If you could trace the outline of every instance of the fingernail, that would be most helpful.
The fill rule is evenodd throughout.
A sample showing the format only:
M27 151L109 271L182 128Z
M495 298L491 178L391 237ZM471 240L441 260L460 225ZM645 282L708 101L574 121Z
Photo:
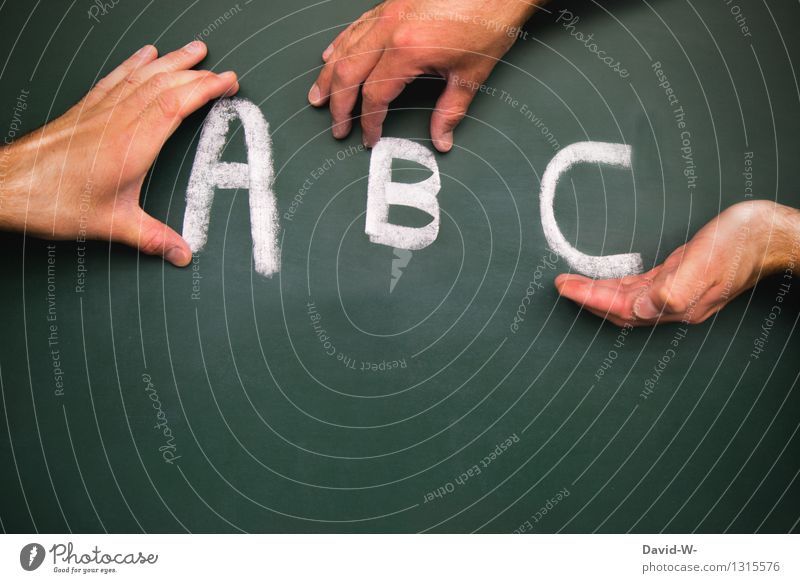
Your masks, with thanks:
M351 122L347 121L333 126L332 131L334 138L338 139L342 139L346 137L349 133L351 129Z
M650 320L658 318L662 312L653 302L648 295L646 295L639 298L634 305L633 311L636 316L641 319Z
M380 139L380 134L377 135L377 137L369 135L366 133L362 133L362 142L365 148L373 148Z
M232 71L226 71L217 75L223 80L232 82L236 80L236 73Z
M308 98L311 103L315 105L319 102L321 97L321 93L319 88L316 82L309 91Z
M557 276L555 281L557 285L565 285L568 283L574 286L583 287L590 283L590 280L574 278L569 277L565 274L560 274L562 275Z
M178 266L184 266L188 264L191 259L191 254L186 251L180 247L173 247L167 251L165 255L165 259L171 263Z
M144 58L150 55L152 50L153 50L153 46L151 45L145 45L136 52L135 56L139 58Z
M438 140L436 145L438 149L442 152L448 152L452 149L454 136L452 130L442 135L442 137Z
M197 54L201 53L204 45L199 41L192 41L185 46L186 51L192 54Z
M334 50L334 45L330 44L325 50L322 55L323 60L328 61L326 60L330 57Z

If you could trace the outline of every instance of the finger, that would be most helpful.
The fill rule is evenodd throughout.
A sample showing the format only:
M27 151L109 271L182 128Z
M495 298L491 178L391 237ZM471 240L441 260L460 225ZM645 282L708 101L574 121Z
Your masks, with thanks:
M323 107L327 102L328 90L330 83L330 77L332 73L332 65L326 61L326 65L324 65L320 73L310 89L307 98L310 104L315 107ZM321 87L326 87L325 95L322 92Z
M320 107L326 104L330 95L330 89L333 76L333 66L327 66L328 62L337 60L346 56L348 47L359 41L370 29L365 24L374 19L372 10L368 10L341 32L336 37L322 53L322 60L326 63L308 93L308 101L315 107Z
M239 86L236 74L230 71L220 74L206 74L197 79L179 86L170 88L162 92L157 96L143 113L143 120L147 128L159 134L160 139L155 142L160 147L186 117L215 98L233 95L238 91Z
M347 50L347 39L350 37L351 27L347 27L326 50L323 54L323 60L325 63L317 78L310 89L308 95L308 99L311 105L315 107L322 107L328 102L335 63L346 56Z
M626 325L636 326L637 325L636 321L624 320L612 314L607 313L596 310L586 308L585 310L592 314L617 326L622 327Z
M600 279L594 280L585 276L577 274L561 274L556 277L556 282L562 284L575 281L580 282L589 282L599 286L614 287L621 285L626 289L637 291L650 286L655 276L658 272L658 267L646 273L628 276L618 279Z
M348 135L352 126L351 115L356 103L361 85L369 76L380 60L383 50L374 39L366 38L361 42L357 43L346 58L341 59L334 63L330 89L329 104L332 120L334 138L341 139Z
M335 90L333 86L337 77L349 76L353 69L357 68L358 63L352 60L361 61L361 55L368 52L378 51L372 58L372 66L362 73L361 77L356 83L357 85L364 81L380 57L379 51L383 48L377 35L372 34L372 28L366 25L367 19L357 21L349 28L343 32L317 79L310 89L308 96L309 102L316 107L324 106L329 100ZM357 86L355 92L357 98Z
M687 247L676 250L665 262L665 266L654 279L648 291L639 298L634 306L634 311L637 317L647 320L653 320L668 317L669 321L684 320L693 321L696 312L701 309L699 305L706 292L714 283L705 279L705 265L709 259L702 253L694 253L692 247Z
M154 61L157 56L157 49L152 45L146 45L140 49L112 71L97 83L87 96L87 105L91 106L97 103L108 95L117 85L136 71Z
M392 64L393 60L385 52L384 55L365 82L362 91L361 122L363 135L362 139L365 147L373 147L382 136L382 126L387 115L389 104L398 97L409 82L413 79L415 75L398 76L399 69Z
M189 70L170 73L161 73L157 74L152 77L127 98L125 104L131 106L132 110L138 113L145 111L161 94L168 90L201 80L209 76L217 76L209 71L203 71Z
M341 31L322 53L322 58L324 62L327 62L334 53L335 49L339 46L343 39L347 38L350 34L364 22L371 12L366 12L360 16L357 20L348 25L345 29Z
M573 301L582 307L606 318L613 317L623 321L628 321L634 318L633 305L642 287L625 285L619 280L592 280L583 276L571 275L559 275L554 282L559 294Z
M697 281L693 292L688 291L690 287L672 277L667 281L655 281L652 287L636 301L633 307L635 316L643 320L682 321L694 322L708 309L707 302L702 300L707 288L706 282Z
M474 98L475 92L471 87L477 84L471 84L467 87L462 86L450 78L444 91L438 100L431 121L430 131L434 146L441 152L447 152L452 149L454 131L466 114L469 106Z
M128 217L120 218L112 234L114 240L137 249L144 254L161 256L174 265L180 267L186 266L191 262L192 255L189 245L180 235L167 225L148 215L142 209Z
M145 77L151 76L161 72L170 72L188 69L196 65L206 57L207 53L207 47L205 43L195 39L179 49L166 54L145 67L142 72Z
M204 59L207 54L207 46L201 41L194 40L180 49L171 52L153 61L125 78L125 85L119 85L124 97L159 73L169 73L182 70L190 69Z
M322 61L327 62L330 57L333 53L336 47L336 43L340 37L338 35L337 38L329 44L322 54Z

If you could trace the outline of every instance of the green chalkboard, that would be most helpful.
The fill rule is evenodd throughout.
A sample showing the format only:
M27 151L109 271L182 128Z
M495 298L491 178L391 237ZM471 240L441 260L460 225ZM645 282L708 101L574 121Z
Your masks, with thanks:
M3 478L0 523L6 532L659 532L797 532L800 492L798 289L795 281L758 359L751 352L774 303L780 281L768 278L701 326L637 329L627 334L558 297L551 282L569 266L548 251L539 214L539 179L557 150L584 140L629 144L633 153L631 171L579 166L559 185L554 212L568 241L588 254L641 252L646 269L661 261L722 209L746 199L749 179L757 196L800 207L800 119L798 5L791 0L734 4L680 0L602 3L557 1L538 14L490 78L458 131L453 152L435 155L441 176L441 228L434 244L408 255L371 243L364 231L370 152L360 148L360 133L334 141L328 111L309 108L305 97L332 37L373 3L364 1L121 1L90 20L90 2L9 0L0 4L0 131L6 136L20 91L28 92L21 131L28 131L60 115L121 59L149 41L164 53L199 35L210 47L204 67L239 72L242 97L256 103L269 123L274 149L282 269L270 279L254 273L247 190L219 190L214 201L207 247L186 270L109 243L48 242L9 234L1 235L0 462ZM189 118L164 148L145 184L145 210L181 230L186 188L206 108ZM442 81L420 78L393 105L383 135L409 139L431 149L427 123ZM235 131L225 152L226 161L245 160L242 131ZM397 161L395 180L424 179L426 169ZM608 66L574 31L592 37L621 67ZM424 215L393 210L391 220L413 226L425 223ZM573 31L557 20L562 9L580 17ZM667 76L679 102L670 104L658 71ZM676 108L681 106L685 130L677 127Z

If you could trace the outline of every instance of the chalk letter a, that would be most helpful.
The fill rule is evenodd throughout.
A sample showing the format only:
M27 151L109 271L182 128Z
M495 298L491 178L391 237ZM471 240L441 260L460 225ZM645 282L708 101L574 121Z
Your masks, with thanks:
M618 278L641 273L643 268L641 255L637 253L602 256L591 256L578 251L566 240L556 222L554 211L554 200L558 179L577 163L598 163L620 168L631 168L631 149L629 145L595 142L579 142L570 145L563 149L551 160L546 169L541 182L540 207L543 229L550 248L566 260L569 265L576 271L592 278Z
M437 196L441 186L438 166L432 152L415 142L397 138L382 138L374 147L371 155L365 232L373 243L385 245L399 249L414 250L423 249L435 241L438 235L440 219L440 211ZM392 182L392 162L395 158L417 162L432 171L432 175L423 181L411 184ZM388 223L389 209L390 205L399 205L412 207L425 212L431 216L433 220L423 227L409 227Z
M210 214L216 188L233 189L249 189L249 200L254 263L256 272L264 276L270 276L280 271L280 257L277 238L279 225L276 200L273 188L274 172L271 154L272 147L268 124L259 108L250 101L240 98L220 99L211 110L204 124L187 189L187 204L182 233L194 253L201 251L207 242ZM222 162L221 158L231 121L236 118L240 119L243 126L247 151L247 164Z

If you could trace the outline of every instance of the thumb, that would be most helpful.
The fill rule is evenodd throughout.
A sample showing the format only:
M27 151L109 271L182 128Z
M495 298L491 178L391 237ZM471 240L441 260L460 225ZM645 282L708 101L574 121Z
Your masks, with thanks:
M464 117L476 93L469 87L464 87L455 81L460 78L454 76L449 79L446 87L437 102L435 110L432 116L430 130L434 146L441 152L447 152L451 150L453 145L453 132Z
M192 253L188 244L180 235L167 225L156 219L139 209L133 216L125 218L124 222L115 229L115 240L135 248L144 254L161 256L175 266L182 267L190 264Z
M633 311L636 317L645 320L655 320L666 317L670 322L682 319L693 320L705 311L700 300L713 285L706 273L709 260L704 249L696 247L690 243L675 250L655 272L649 287L634 303Z
M686 277L690 274L679 270L678 272L668 272L655 278L649 288L636 299L633 307L633 311L636 317L643 320L653 321L664 318L671 322L683 318L689 321L694 317L698 301L709 286L704 280Z
M643 320L656 320L667 313L669 295L667 288L661 286L654 288L649 288L636 299L633 306L633 312L635 317Z

